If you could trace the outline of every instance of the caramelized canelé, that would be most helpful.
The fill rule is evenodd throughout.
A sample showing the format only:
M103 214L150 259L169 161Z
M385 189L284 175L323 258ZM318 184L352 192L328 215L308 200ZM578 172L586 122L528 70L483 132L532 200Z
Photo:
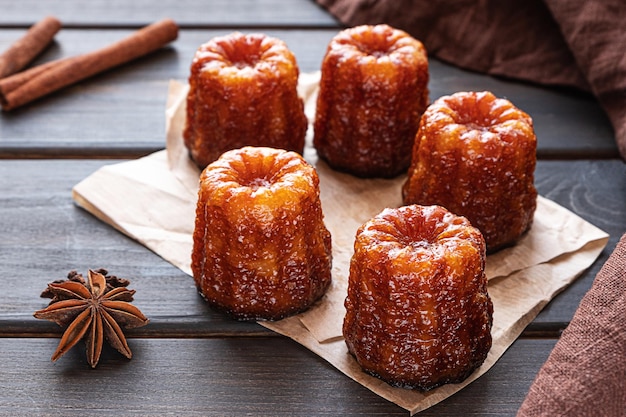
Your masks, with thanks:
M404 32L385 25L364 25L344 30L334 37L328 46L321 68L321 78L314 127L314 144L319 156L335 169L363 177L393 177L405 172L409 166L412 145L421 115L429 103L427 86L429 78L427 55L422 43Z
M442 97L430 105L422 117L413 150L412 161L407 180L403 187L403 204L441 205L456 214L467 217L473 225L481 231L486 241L488 251L492 252L515 243L531 226L536 206L537 192L534 185L534 173L536 162L536 138L530 116L517 108L508 100L495 97L491 92L461 92Z
M201 175L193 239L192 270L196 285L210 305L242 320L276 320L305 310L325 293L331 281L331 236L324 224L319 194L319 181L316 171L298 153L262 147L245 147L224 153L218 160L208 165Z
M297 95L297 86L299 71L295 57L283 41L261 34L244 34L236 32L229 35L214 38L201 46L197 51L192 62L187 99L186 125L183 136L191 157L201 169L218 158L225 151L246 146L264 146L289 150L302 153L307 124L302 101Z
M464 218L453 214L441 207L412 205L394 209L386 209L362 226L357 232L350 267L348 294L345 301L346 313L343 325L343 332L349 351L365 371L395 386L428 390L442 384L462 381L481 365L491 347L492 303L487 291L487 279L484 272L485 262L485 244L481 233Z

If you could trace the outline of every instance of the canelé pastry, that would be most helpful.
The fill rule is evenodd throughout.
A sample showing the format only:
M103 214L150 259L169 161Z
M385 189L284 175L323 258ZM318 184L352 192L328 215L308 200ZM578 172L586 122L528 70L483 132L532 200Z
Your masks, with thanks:
M276 320L305 310L325 293L331 281L331 235L324 225L319 193L319 180L315 169L296 152L260 147L246 147L226 152L216 161L207 166L201 175L193 239L192 270L196 285L210 305L242 320Z
M490 92L460 92L449 96L442 97L431 104L422 117L412 153L412 163L402 191L404 204L441 205L456 214L467 217L473 225L481 231L486 241L488 252L492 252L514 243L531 226L536 206L537 192L534 185L534 173L536 162L536 138L530 116L517 108L509 100L497 98Z
M202 45L197 51L192 62L187 99L186 125L183 136L191 157L201 169L218 158L225 151L246 146L264 146L289 150L302 153L307 124L302 101L296 90L299 72L295 57L283 41L261 34L244 34L236 32L226 36L217 37Z
M484 272L485 260L485 244L481 233L464 218L453 214L439 206L410 205L395 209L386 209L362 226L357 232L350 268L348 294L345 301L346 313L343 325L343 332L348 349L364 370L394 386L427 390L443 384L460 382L470 375L485 360L492 343L491 333L493 306L487 291L487 279Z
M319 156L333 168L362 177L393 177L405 172L409 166L412 145L421 115L429 103L427 86L429 78L427 55L422 43L400 30L382 24L374 26L365 25L347 29L335 36L329 44L321 68L321 78L314 125L314 144Z

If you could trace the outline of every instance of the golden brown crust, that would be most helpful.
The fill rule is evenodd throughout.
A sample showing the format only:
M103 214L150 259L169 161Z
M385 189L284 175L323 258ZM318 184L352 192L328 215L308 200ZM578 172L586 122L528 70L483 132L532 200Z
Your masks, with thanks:
M320 157L335 169L348 172L361 177L393 177L405 172L409 166L411 148L421 115L428 104L428 64L426 52L422 44L404 32L385 25L369 26L365 25L347 29L339 33L329 44L322 64L320 85L314 127L314 145Z
M445 96L432 103L422 117L415 142L409 176L403 187L404 204L440 205L457 214L467 217L484 235L488 251L492 252L512 244L531 226L536 206L537 193L534 184L534 173L536 162L536 138L530 116L517 108L508 100L497 98L490 92L460 92L449 96Z
M189 81L190 88L187 98L187 115L184 140L192 158L201 169L215 160L225 151L246 146L264 146L289 150L302 153L307 125L303 103L296 93L299 71L294 55L283 41L260 34L244 34L236 32L226 36L214 38L199 48L193 59Z
M363 225L357 232L350 268L349 282L343 331L348 348L365 371L382 379L391 385L428 390L445 383L461 382L484 361L491 346L492 303L487 292L487 279L484 273L485 257L485 244L482 235L465 218L454 215L441 207L412 205L394 209L387 209Z
M196 284L203 295L213 307L227 312L237 319L247 320L258 319L275 320L304 310L323 295L331 282L331 236L324 225L319 194L319 181L316 171L296 153L261 147L246 147L227 152L205 169L201 176L195 227L193 238L192 269Z

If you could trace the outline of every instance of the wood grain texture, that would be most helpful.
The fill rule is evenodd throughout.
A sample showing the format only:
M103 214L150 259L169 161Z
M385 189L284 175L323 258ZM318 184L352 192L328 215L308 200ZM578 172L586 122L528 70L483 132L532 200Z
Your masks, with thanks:
M57 339L0 339L0 385L0 415L77 416L125 415L144 416L165 415L188 416L239 416L244 415L267 416L408 416L406 411L374 394L342 374L323 360L287 338L183 339L129 339L134 358L129 361L110 349L105 349L98 367L93 371L86 363L82 346L77 346L53 364L49 359L57 344ZM547 357L554 344L552 340L518 340L491 370L465 389L430 409L424 411L420 416L514 416L537 372Z
M534 322L542 323L562 321L564 313L571 318L576 307L591 285L595 277L610 255L621 237L626 231L626 164L620 160L603 161L595 160L592 161L550 161L539 164L535 183L541 195L555 201L611 235L607 246L593 265L563 293L555 297L538 316Z
M297 27L310 26L323 27L338 26L337 21L311 0L299 1L295 4L289 4L290 0L213 0L209 1L195 0L168 0L155 2L150 0L127 1L123 0L94 0L87 2L79 0L44 1L34 0L22 0L18 1L0 0L0 26L14 27L31 25L36 16L53 15L60 19L65 26L95 27L138 26L148 24L165 17L174 18L181 26L216 26L239 27L286 26Z
M186 80L192 58L198 46L214 36L227 34L232 30L193 30L181 32L179 39L169 46L146 57L71 86L15 111L0 113L0 157L133 157L150 153L165 146L165 122L164 115L169 79ZM300 68L303 72L315 71L319 66L327 43L336 32L330 30L294 32L269 29L266 34L284 39L297 55ZM130 30L98 31L66 31L59 33L56 46L41 57L38 62L42 62L83 53L108 44L129 34Z
M38 296L49 281L64 278L72 268L86 273L88 268L107 267L110 273L129 278L137 292L135 304L152 320L151 324L134 332L141 336L210 336L214 335L263 332L259 326L235 322L211 310L197 293L192 279L139 244L104 224L73 204L71 197L71 187L101 166L116 161L6 160L0 162L0 220L0 274L4 287L12 290L0 292L0 335L3 328L8 335L60 332L56 325L33 325L32 313L47 303ZM580 300L593 281L595 275L616 244L617 240L626 229L626 191L623 180L626 176L626 166L620 161L540 161L537 168L536 181L541 194L555 201L611 234L611 241L599 260L560 296L555 299L537 318L538 323L554 323L557 329L570 320Z
M169 79L186 80L192 58L198 46L213 37L230 33L232 29L225 29L182 30L178 40L167 47L148 56L76 84L14 111L0 113L0 158L82 157L89 158L129 158L147 154L163 148L165 143L165 129L164 114ZM594 98L566 90L560 90L503 80L462 70L436 60L430 59L430 100L459 91L477 91L488 90L501 97L505 97L532 116L538 138L538 158L599 158L617 157L618 153L610 123ZM302 72L313 72L319 69L328 42L337 33L337 29L312 29L290 30L270 28L262 31L284 40L295 54ZM67 29L58 33L56 43L39 58L38 63L82 53L104 46L129 34L129 29L88 31ZM0 34L0 49L17 35L17 31L3 30Z
M49 300L39 298L40 292L53 280L64 279L69 271L75 269L85 274L88 268L106 267L110 273L131 279L131 288L137 290L134 302L153 322L144 329L146 335L162 329L165 335L215 335L241 332L246 333L263 331L259 325L234 322L222 314L211 311L196 290L193 279L139 244L107 226L73 204L71 197L71 187L106 162L42 161L0 161L0 176L3 180L0 187L0 275L3 287L12 289L0 293L0 335L43 332L59 332L60 328L52 323L33 324L32 312L46 305Z

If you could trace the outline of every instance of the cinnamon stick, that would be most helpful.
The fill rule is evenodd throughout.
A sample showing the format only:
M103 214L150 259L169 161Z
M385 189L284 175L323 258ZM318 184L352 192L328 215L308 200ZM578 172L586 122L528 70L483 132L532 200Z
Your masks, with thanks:
M11 110L28 103L43 96L107 70L145 55L156 50L177 38L178 34L178 27L175 22L170 19L164 19L139 30L125 38L101 49L73 57L50 62L43 68L33 67L31 74L22 75L21 85L16 86L18 80L3 80L6 84L0 83L0 100L3 110Z
M56 17L48 16L35 24L19 39L12 44L0 57L0 79L15 73L23 68L35 58L52 40L54 36L61 28L61 23Z
M14 74L0 80L0 98L14 90L42 73L70 58L67 58L59 60L51 61Z

